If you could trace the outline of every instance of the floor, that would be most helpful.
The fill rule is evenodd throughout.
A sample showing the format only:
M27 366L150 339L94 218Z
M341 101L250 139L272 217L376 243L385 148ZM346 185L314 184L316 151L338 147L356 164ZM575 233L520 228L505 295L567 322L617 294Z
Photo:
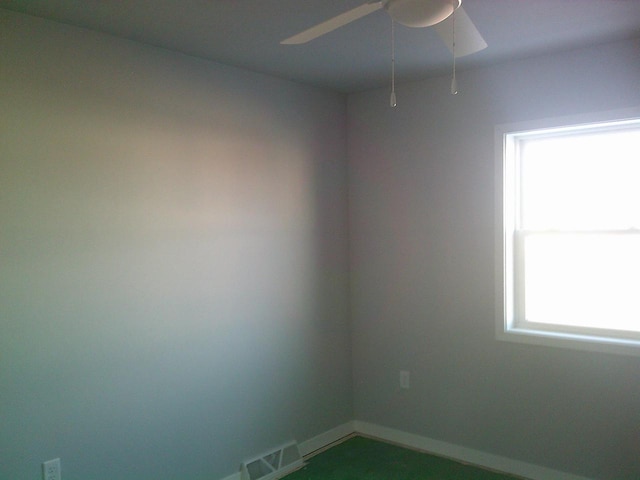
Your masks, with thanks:
M451 460L363 437L356 436L310 458L304 467L286 476L284 480L481 480L512 480L521 478L483 469Z

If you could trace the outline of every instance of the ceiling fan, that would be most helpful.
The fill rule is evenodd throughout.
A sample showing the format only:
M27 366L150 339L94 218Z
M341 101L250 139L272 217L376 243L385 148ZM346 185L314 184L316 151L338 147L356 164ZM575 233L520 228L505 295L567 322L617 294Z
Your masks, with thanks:
M301 44L306 43L383 8L395 22L410 27L423 27L434 26L437 32L452 52L454 48L453 28L452 24L455 10L455 56L460 57L474 53L487 47L486 43L462 7L460 0L373 0L314 26L280 42L282 44Z
M394 22L410 27L426 27L433 26L453 55L453 74L451 86L451 94L457 94L457 85L455 75L455 58L465 56L480 51L488 46L469 17L461 6L462 0L371 0L364 4L325 21L286 39L279 43L289 45L304 44L381 9L385 9L392 19L392 79L391 106L396 107L394 83L395 62L393 50L394 40Z

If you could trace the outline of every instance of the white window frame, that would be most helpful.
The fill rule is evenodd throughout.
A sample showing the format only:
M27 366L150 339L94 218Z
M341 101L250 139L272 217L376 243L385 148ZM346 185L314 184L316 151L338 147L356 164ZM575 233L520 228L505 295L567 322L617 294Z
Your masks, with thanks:
M524 236L536 233L518 232L515 223L517 206L511 201L505 202L505 198L516 198L517 178L507 161L509 155L514 155L518 145L518 139L531 135L533 130L538 134L564 127L573 131L576 127L620 121L640 120L640 107L630 109L596 113L592 114L499 125L495 127L496 175L495 191L496 195L496 206L495 210L496 228L495 276L496 280L496 339L505 341L574 349L640 356L640 335L627 336L618 332L599 329L551 325L529 322L518 319L517 312L523 311L515 292L522 291L522 285L516 289L516 283L521 281L514 272L522 271L522 255L518 255L516 251L523 244ZM516 269L516 262L520 263L520 267ZM636 230L630 234L639 234Z

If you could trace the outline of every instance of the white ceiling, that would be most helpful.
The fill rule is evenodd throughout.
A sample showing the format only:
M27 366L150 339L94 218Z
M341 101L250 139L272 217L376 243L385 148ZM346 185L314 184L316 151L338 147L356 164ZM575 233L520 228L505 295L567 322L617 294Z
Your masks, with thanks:
M212 60L344 92L350 92L388 85L390 72L390 20L385 11L379 11L305 45L280 45L279 41L324 20L362 4L364 0L4 0L0 4L5 8L88 28ZM484 65L507 60L640 36L640 0L463 0L464 8L489 45L486 50L458 60L458 68ZM416 29L396 26L396 70L399 81L443 74L451 69L451 55L432 28Z

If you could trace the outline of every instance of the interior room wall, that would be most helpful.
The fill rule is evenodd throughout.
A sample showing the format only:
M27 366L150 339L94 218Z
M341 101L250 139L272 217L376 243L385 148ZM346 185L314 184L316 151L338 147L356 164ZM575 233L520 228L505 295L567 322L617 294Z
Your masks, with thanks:
M346 97L108 36L0 10L0 478L20 480L41 479L41 461L61 457L64 480L221 479L237 471L242 460L293 439L305 440L353 418L351 384L347 286Z
M475 70L458 72L459 95L451 96L447 77L396 86L398 108L388 108L388 88L349 96L349 167L352 316L356 419L526 462L597 479L640 479L639 447L640 443L640 358L501 342L495 339L494 289L494 127L498 124L640 106L640 40L628 41L511 62ZM399 390L399 370L411 371L411 389Z

